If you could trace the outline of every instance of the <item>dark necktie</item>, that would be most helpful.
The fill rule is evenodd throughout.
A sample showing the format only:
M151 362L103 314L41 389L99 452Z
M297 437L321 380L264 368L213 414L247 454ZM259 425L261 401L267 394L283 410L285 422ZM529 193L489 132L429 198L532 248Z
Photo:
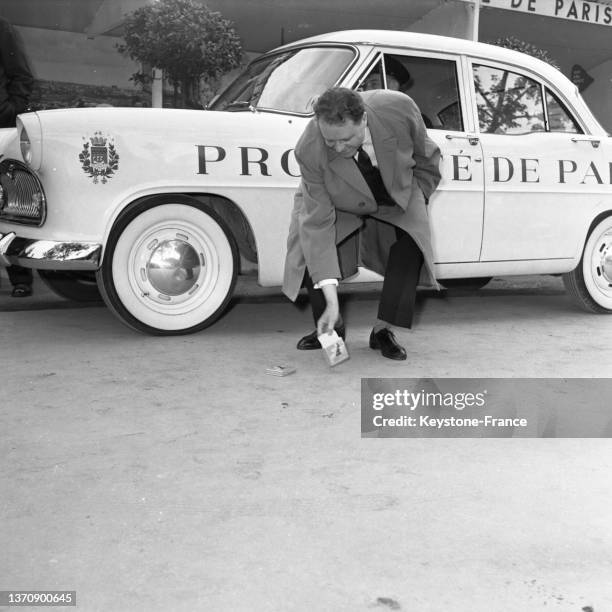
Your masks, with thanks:
M359 147L357 153L357 157L355 161L359 169L370 189L376 201L379 206L394 206L395 203L389 194L384 185L379 169L373 165L369 156L363 148Z
M366 152L361 145L358 149L357 160L356 158L357 163L361 170L366 172L370 172L374 167L371 161L371 159L367 152Z

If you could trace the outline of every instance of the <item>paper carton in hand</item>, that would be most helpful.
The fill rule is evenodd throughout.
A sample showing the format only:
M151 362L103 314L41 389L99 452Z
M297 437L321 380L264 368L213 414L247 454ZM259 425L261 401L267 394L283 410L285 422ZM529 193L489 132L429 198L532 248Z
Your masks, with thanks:
M322 346L324 354L328 363L332 367L350 358L349 356L347 348L342 338L340 338L334 329L331 334L326 332L318 336L318 338Z

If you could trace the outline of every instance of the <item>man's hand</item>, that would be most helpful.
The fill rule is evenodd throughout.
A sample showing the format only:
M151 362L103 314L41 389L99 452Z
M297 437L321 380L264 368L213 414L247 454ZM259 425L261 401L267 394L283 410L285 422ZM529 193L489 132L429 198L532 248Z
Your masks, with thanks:
M328 305L323 313L319 319L317 323L317 334L320 335L324 333L330 333L333 331L336 324L339 318L339 311L337 307L333 308Z
M322 288L326 301L327 305L323 313L317 322L317 334L319 335L326 332L331 333L340 317L339 314L339 306L336 285L324 285Z

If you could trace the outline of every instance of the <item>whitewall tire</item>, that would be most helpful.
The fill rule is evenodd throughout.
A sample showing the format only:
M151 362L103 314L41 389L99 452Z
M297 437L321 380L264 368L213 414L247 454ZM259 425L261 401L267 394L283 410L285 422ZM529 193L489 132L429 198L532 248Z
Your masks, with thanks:
M125 211L116 222L108 241L102 266L97 274L98 285L106 304L127 325L140 331L160 335L189 334L211 325L224 311L234 291L239 262L236 244L223 220L213 210L193 199L183 196L164 196L141 202Z
M585 310L596 313L612 314L612 214L598 221L588 235L581 260L576 269L562 276L567 290L578 304Z

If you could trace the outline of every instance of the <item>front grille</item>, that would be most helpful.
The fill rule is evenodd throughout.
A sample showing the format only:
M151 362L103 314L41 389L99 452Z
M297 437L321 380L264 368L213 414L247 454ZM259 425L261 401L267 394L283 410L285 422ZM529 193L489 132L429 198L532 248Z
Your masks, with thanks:
M16 160L7 159L0 162L0 219L23 224L34 225L42 225L45 219L46 211L46 200L42 186L39 180L28 168L25 164Z

